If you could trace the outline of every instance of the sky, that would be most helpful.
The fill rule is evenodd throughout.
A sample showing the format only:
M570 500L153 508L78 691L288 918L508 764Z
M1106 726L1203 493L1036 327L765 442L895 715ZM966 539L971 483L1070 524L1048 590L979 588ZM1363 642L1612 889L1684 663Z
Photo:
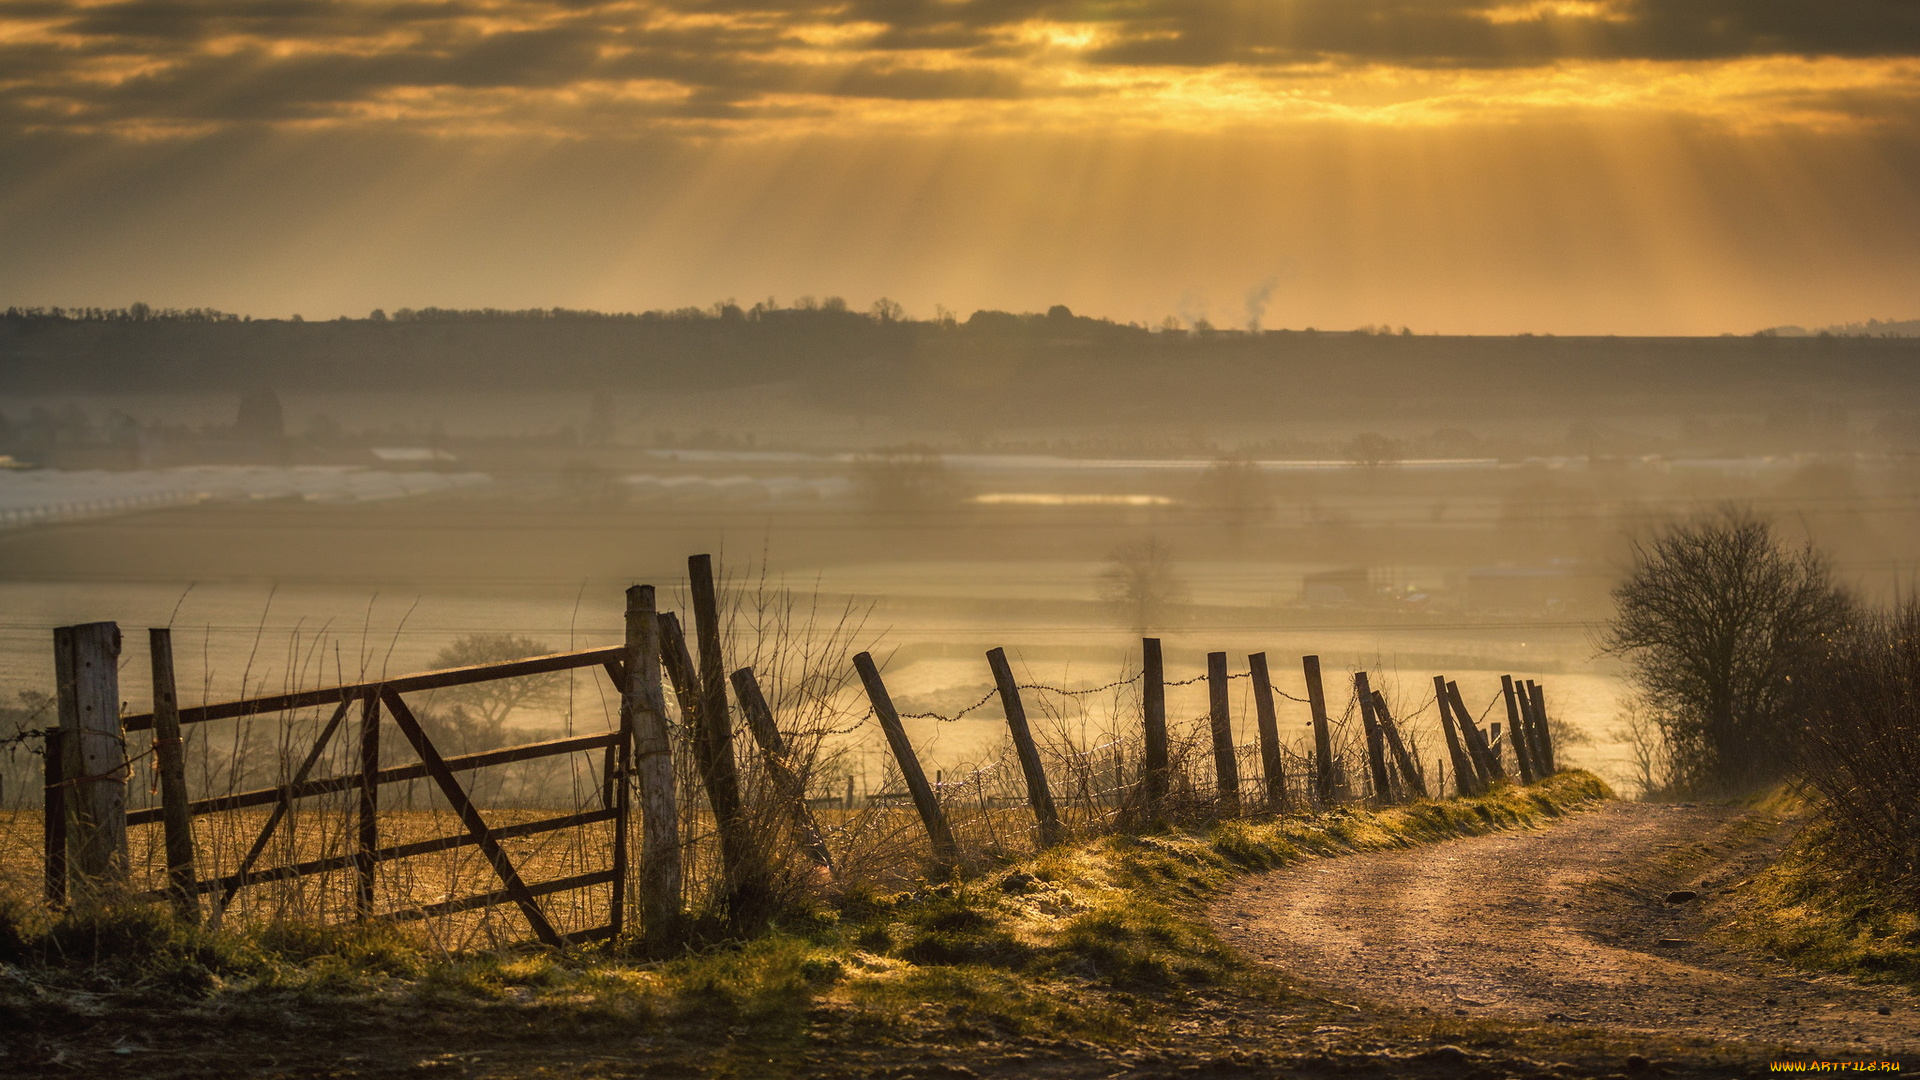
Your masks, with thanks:
M0 0L0 304L208 306L260 316L357 317L376 307L582 307L629 310L840 295L859 308L885 295L916 316L1054 305L1125 321L1332 329L1383 324L1439 333L1713 333L1920 316L1920 3L1915 0L791 0Z

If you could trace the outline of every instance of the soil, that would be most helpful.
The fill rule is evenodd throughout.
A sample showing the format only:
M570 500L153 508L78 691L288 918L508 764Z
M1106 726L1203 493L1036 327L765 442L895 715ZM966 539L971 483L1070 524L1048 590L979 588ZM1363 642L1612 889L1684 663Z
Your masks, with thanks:
M1244 951L1338 997L1420 1013L1541 1022L1631 1034L1657 1034L1763 1048L1781 1047L1827 1059L1894 1059L1920 1051L1920 1000L1902 989L1858 984L1836 976L1813 977L1729 943L1714 928L1740 888L1789 839L1795 823L1763 812L1722 806L1612 802L1544 828L1447 841L1407 850L1316 861L1248 879L1217 903L1211 912L1222 934Z

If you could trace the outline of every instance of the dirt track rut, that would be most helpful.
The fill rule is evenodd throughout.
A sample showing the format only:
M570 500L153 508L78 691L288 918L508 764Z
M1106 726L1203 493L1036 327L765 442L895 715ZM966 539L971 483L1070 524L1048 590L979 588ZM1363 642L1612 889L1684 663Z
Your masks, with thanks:
M1545 828L1462 839L1411 849L1315 861L1250 879L1217 903L1213 915L1223 933L1241 949L1337 996L1410 1011L1547 1021L1819 1051L1832 1057L1893 1057L1920 1053L1920 1001L1903 991L1796 973L1779 962L1715 945L1709 930L1720 899L1776 850L1789 827L1777 819L1748 809L1621 802L1576 815ZM1667 904L1670 889L1697 888L1698 902Z

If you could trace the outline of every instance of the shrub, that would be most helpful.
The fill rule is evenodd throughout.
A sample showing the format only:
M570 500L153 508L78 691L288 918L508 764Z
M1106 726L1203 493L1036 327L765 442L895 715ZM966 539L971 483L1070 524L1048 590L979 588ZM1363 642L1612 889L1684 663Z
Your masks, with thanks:
M1802 687L1832 638L1846 628L1854 610L1849 595L1832 583L1826 561L1809 545L1791 550L1777 538L1769 524L1735 509L1676 525L1635 548L1635 569L1614 592L1618 612L1603 640L1604 650L1627 657L1648 713L1665 735L1676 785L1691 790L1749 790L1784 776L1792 763L1790 751L1793 719L1803 705Z
M238 937L206 930L182 920L163 903L122 900L78 906L62 914L32 947L46 962L114 979L156 983L168 989L197 993L211 990L222 977L256 972L262 965L261 955Z
M1839 862L1920 909L1920 602L1911 602L1897 613L1861 619L1852 631L1837 640L1827 662L1808 678L1809 707L1800 740L1803 781L1819 796L1821 812L1830 824L1824 848Z

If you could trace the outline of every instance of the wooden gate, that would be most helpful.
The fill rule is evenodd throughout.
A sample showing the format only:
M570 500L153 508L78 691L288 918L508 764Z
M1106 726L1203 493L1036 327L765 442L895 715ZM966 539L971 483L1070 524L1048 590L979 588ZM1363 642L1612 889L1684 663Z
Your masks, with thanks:
M177 722L181 725L334 706L314 743L287 783L189 801L185 810L194 817L258 807L272 808L234 873L184 883L194 896L213 896L216 919L245 887L313 875L352 871L355 908L360 916L405 921L515 904L541 942L554 945L613 937L624 930L628 866L627 835L631 741L629 710L623 708L615 730L443 757L407 702L405 694L599 666L612 679L616 694L625 691L625 648L618 646L414 674L388 679L177 709ZM491 826L460 777L484 768L563 755L600 753L598 807L539 820ZM499 888L429 904L376 912L375 869L380 863L477 846L498 882ZM353 851L263 868L258 864L297 799L357 791ZM502 842L610 822L614 825L609 864L605 869L544 881L528 882ZM429 779L457 816L463 829L458 834L383 845L380 819L382 786ZM610 885L605 924L563 935L540 902L555 893ZM330 746L349 726L356 727L358 768L340 775L312 776ZM383 732L391 726L419 758L416 762L382 767ZM123 717L123 730L131 733L171 724L175 718L151 712ZM52 804L63 788L50 772L48 830L64 824L65 813ZM128 811L127 826L162 822L167 807ZM49 835L48 851L65 846Z

